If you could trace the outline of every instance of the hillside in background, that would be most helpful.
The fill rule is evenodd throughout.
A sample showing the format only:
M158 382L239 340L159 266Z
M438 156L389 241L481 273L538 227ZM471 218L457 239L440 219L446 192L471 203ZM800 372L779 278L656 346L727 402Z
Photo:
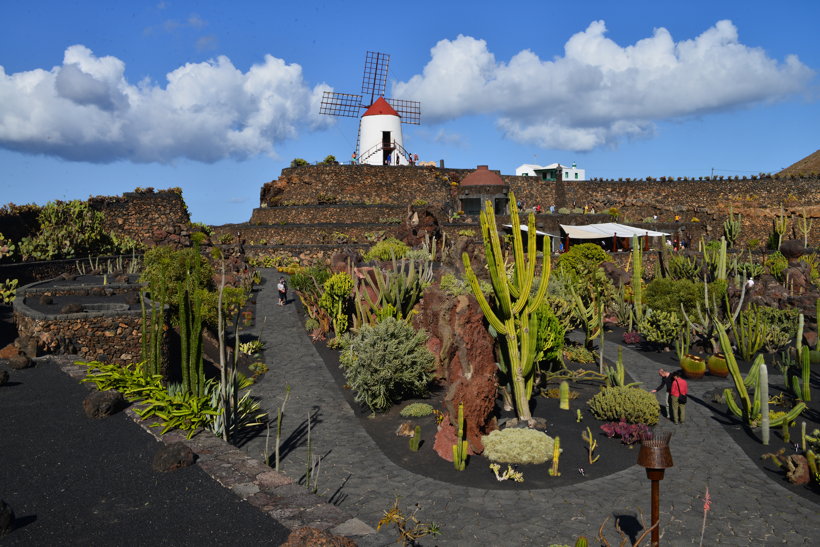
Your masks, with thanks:
M798 161L780 172L781 175L806 175L814 173L820 173L820 149L812 154Z

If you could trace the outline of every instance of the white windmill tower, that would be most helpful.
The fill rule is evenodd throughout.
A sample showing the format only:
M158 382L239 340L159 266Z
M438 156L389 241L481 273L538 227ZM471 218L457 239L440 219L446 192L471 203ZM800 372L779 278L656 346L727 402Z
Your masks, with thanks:
M397 99L387 99L384 97L390 55L382 53L368 51L366 55L361 94L347 94L324 91L319 113L329 115L347 117L359 117L362 109L366 110L361 116L355 154L359 163L374 165L407 165L410 160L410 153L404 148L401 123L420 125L420 102Z

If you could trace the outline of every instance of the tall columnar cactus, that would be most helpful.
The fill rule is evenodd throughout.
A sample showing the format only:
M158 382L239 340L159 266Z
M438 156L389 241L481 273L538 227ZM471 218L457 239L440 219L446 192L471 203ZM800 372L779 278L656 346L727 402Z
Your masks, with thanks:
M732 207L730 206L728 218L724 222L723 227L724 231L724 235L729 247L733 247L740 233L741 225L742 215L734 216Z
M468 441L465 439L464 424L463 403L460 403L458 413L458 434L456 444L452 446L453 454L453 461L455 469L462 472L466 467L466 463L468 452Z
M415 452L419 450L420 445L421 441L421 426L417 425L414 429L414 435L410 438L409 443L410 450Z
M200 397L204 392L204 371L202 353L202 335L203 331L202 318L202 301L201 292L194 288L190 289L185 287L184 283L180 283L178 293L178 302L180 333L180 343L181 351L180 356L183 388L188 392Z
M783 236L784 236L788 229L788 218L785 213L783 206L781 204L780 210L780 214L776 216L773 222L775 234L778 236L777 245L778 250L782 243Z
M633 293L633 306L636 323L640 324L643 318L643 289L642 282L643 270L642 249L637 236L633 236L632 243L632 276L631 285Z
M766 365L764 363L760 369L760 398L762 402L761 411L761 429L762 445L769 445L770 435L770 425L769 408L768 373Z
M800 358L801 361L802 389L799 397L806 403L810 402L811 398L810 377L810 351L808 346L804 346L801 351Z
M560 398L559 407L562 410L570 410L569 393L570 390L568 382L565 380L560 383L559 388L559 400Z
M804 243L804 247L808 247L808 237L811 231L813 220L809 219L807 215L806 209L804 208L800 215L799 222L796 219L795 224L797 229L803 236Z
M798 326L795 339L795 345L798 356L798 358L801 353L802 349L802 343L804 331L804 316L801 312L798 317ZM820 319L817 320L820 321Z
M493 305L489 303L483 294L467 253L462 254L467 279L484 314L496 334L499 344L499 366L504 380L511 388L518 419L532 421L529 403L533 389L535 346L535 339L537 331L537 316L535 312L542 302L546 293L551 267L549 237L543 237L541 276L536 294L532 294L537 259L536 254L535 219L533 212L529 214L526 257L521 234L519 217L514 194L510 191L509 198L513 245L514 268L511 277L506 274L506 264L497 229L492 203L488 201L480 217L486 259L494 294Z

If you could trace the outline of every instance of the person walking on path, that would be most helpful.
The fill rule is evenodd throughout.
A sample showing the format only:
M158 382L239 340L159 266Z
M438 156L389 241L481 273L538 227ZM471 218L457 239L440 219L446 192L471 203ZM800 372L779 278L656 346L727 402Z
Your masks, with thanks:
M280 277L277 287L278 291L278 299L279 297L278 305L283 306L286 304L287 298L287 287L286 282L284 277Z
M666 410L667 408L667 417L674 423L683 423L685 416L685 408L686 396L688 392L688 386L685 380L681 378L678 372L672 373L661 368L657 371L661 379L661 384L650 392L655 393L660 389L665 388L667 395Z

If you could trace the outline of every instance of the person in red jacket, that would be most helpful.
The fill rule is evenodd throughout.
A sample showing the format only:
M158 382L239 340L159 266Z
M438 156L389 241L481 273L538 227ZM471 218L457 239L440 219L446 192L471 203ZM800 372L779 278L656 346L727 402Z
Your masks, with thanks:
M688 391L688 387L687 382L681 377L680 370L672 373L661 368L658 373L661 378L661 384L650 393L655 393L662 388L666 388L667 394L667 415L672 422L678 424L683 423L685 418L685 407Z

